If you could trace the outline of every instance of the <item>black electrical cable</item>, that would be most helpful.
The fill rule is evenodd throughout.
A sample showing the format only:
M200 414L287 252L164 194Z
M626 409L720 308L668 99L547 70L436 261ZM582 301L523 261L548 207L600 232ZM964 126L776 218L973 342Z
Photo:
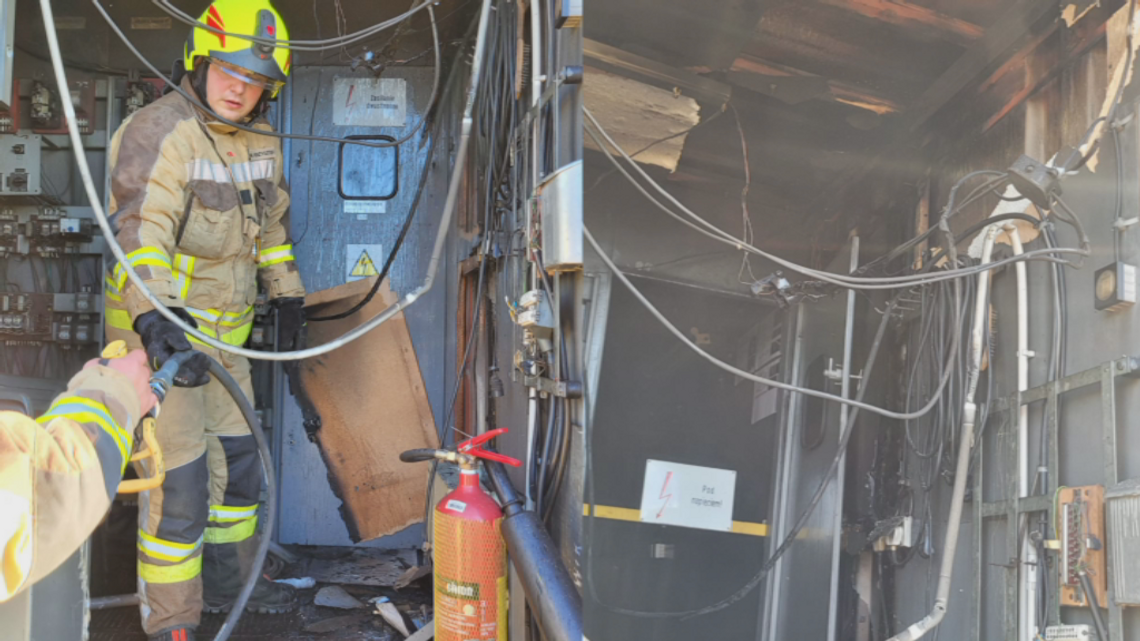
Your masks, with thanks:
M394 141L386 142L371 142L366 140L295 134L263 130L230 120L218 114L206 104L177 84L169 77L152 64L130 40L98 0L91 1L112 30L132 53L157 77L161 79L188 101L217 120L244 132L284 139L349 144L377 148L395 147L411 139L425 123L431 106L430 102L434 102L440 82L441 69L438 30L434 28L435 23L434 12L429 3L426 3L432 21L436 55L435 60L435 75L431 100L421 119L406 135Z
M321 322L339 320L349 317L363 309L374 297L387 277L392 266L409 232L427 183L430 172L437 133L430 133L428 147L422 167L420 179L415 195L400 231L388 255L378 276L366 296L349 310L328 316L312 317L306 319L312 322Z
M1092 615L1094 625L1099 641L1109 641L1111 637L1108 632L1100 608L1097 598L1096 592L1086 571L1081 570L1078 574L1080 584L1085 596L1085 601Z
M346 46L368 38L386 29L399 24L426 8L430 11L432 7L438 0L426 0L418 4L413 4L411 9L402 14L352 33L321 40L281 40L225 31L204 23L180 10L167 0L151 0L155 5L179 21L196 28L201 28L216 34L256 43L283 47L296 51L322 51Z

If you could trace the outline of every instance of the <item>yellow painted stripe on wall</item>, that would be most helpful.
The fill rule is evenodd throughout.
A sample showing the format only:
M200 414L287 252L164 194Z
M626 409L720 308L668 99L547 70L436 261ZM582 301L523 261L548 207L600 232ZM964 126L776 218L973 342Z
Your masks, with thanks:
M594 516L599 518L632 522L641 522L640 515L641 510L611 506L597 505L594 511ZM768 536L768 525L764 523L733 521L732 528L733 533L764 537ZM585 504L583 510L583 516L590 516L590 504Z

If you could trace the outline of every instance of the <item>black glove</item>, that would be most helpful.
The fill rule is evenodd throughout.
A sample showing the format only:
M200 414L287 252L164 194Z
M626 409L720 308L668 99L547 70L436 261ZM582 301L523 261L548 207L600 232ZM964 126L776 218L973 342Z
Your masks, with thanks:
M296 351L305 349L307 342L306 317L304 309L304 299L299 297L277 298L271 302L277 310L278 322L277 351ZM293 360L284 363L284 370L288 377L290 393L294 396L303 414L303 425L310 440L313 441L322 424L321 417L303 385L300 370L300 361Z
M296 351L305 349L307 343L306 316L304 309L304 299L299 297L273 299L272 304L277 310L278 322L277 351Z
M149 364L155 372L168 360L178 352L193 351L193 347L181 328L161 315L156 309L139 316L134 323L134 329L140 336L148 357ZM182 364L174 378L174 384L178 387L196 387L206 385L210 379L208 372L210 363L207 355L201 352L196 352ZM170 308L173 312L193 327L199 327L193 317L182 308Z

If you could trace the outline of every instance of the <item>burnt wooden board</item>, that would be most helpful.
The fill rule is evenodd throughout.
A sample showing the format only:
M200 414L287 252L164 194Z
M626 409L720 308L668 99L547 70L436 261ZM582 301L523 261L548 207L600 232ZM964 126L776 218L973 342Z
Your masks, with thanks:
M351 538L358 542L392 534L423 520L429 469L427 463L410 464L399 461L401 451L437 446L435 423L411 337L403 314L399 314L352 343L323 356L301 362L302 381L323 421L315 439L328 470L332 490L343 503L341 510ZM309 345L316 346L328 342L375 316L397 300L385 282L371 302L359 312L343 320L308 323ZM323 316L345 311L364 298L375 278L358 281L312 294L306 300L310 316Z

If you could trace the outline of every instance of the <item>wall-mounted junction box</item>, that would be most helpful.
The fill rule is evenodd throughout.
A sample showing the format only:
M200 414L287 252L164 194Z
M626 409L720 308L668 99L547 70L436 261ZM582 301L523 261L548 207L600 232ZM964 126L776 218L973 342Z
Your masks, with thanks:
M1137 300L1137 268L1133 265L1121 262L1115 262L1096 271L1094 275L1094 291L1095 309L1101 311L1114 312L1134 305Z
M539 188L539 206L541 213L541 225L543 264L548 272L564 271L581 269L583 261L583 228L583 161L576 161L563 167L549 176Z

